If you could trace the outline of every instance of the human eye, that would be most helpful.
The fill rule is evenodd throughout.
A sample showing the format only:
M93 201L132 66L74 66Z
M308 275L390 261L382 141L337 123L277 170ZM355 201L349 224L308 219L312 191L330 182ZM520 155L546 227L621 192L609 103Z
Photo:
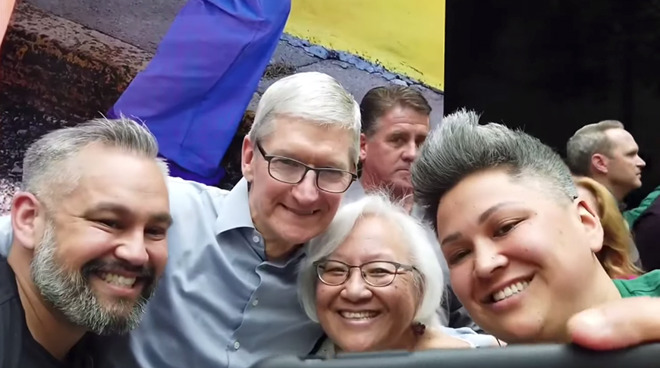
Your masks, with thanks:
M394 274L396 271L396 265L384 262L375 263L369 264L365 267L365 271L368 275L373 276L384 276Z
M322 267L324 273L333 274L343 274L347 272L347 267L344 265L340 263L336 262L326 262Z
M95 219L92 221L100 225L105 228L110 229L119 229L122 227L120 221L114 219L106 218L98 218L100 219Z
M516 228L518 224L519 224L523 221L521 220L509 220L511 221L506 221L499 225L497 227L493 235L495 237L503 237L510 233L512 230Z
M471 252L469 249L459 248L448 252L448 256L446 258L448 265L454 265L459 263L467 257Z
M272 163L282 167L286 167L295 168L300 166L300 163L292 159L281 157L275 157L277 158L273 158Z
M167 228L160 226L152 226L145 229L145 233L151 238L155 240L160 240L166 238Z

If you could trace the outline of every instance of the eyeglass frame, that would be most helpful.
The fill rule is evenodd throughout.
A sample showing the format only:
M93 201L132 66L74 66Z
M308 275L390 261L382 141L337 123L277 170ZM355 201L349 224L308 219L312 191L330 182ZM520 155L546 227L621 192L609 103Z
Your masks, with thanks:
M271 155L267 154L260 142L257 140L255 144L262 157L267 161L268 165L267 169L269 176L278 181L283 183L295 185L301 183L305 178L308 172L312 171L316 173L315 184L317 189L329 193L337 194L346 192L357 178L357 174L353 173L349 171L335 168L315 168L297 160L288 157L276 155ZM273 158L285 159L301 165L305 170L300 179L296 182L289 182L276 178L271 172L271 162ZM351 179L344 190L340 191L331 191L324 189L319 186L319 172L330 172L328 171L346 173L351 175Z
M415 266L403 264L392 261L382 261L378 260L366 262L360 265L351 265L341 261L330 259L322 259L312 263L316 271L317 278L324 284L330 286L340 286L345 284L351 277L351 270L355 268L359 269L363 281L368 285L374 287L386 287L391 285L395 280L397 275L404 273L398 270L403 270L407 272L416 272L421 274L419 270ZM373 264L376 263L386 263L396 266L392 279L389 283L382 285L375 285L367 280L362 269L365 265ZM328 262L334 262L342 264L348 268L345 279L340 283L337 284L329 283L322 278L320 274L320 266Z

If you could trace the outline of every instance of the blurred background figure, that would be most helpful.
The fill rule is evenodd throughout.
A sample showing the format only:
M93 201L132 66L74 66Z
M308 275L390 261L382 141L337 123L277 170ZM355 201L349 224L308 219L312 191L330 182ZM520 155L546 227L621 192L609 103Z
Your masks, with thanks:
M631 234L614 198L607 188L590 178L586 177L577 177L575 180L579 195L586 200L599 217L604 233L603 246L597 256L606 272L611 278L626 279L633 278L643 273L632 261L632 254L637 255Z
M143 120L157 138L162 155L169 161L172 175L212 185L217 184L225 174L220 163L237 130L238 126L277 45L287 20L291 5L290 0L276 1L242 0L189 0L177 16L159 46L153 59L144 71L138 74L108 114L111 118L124 115Z
M605 120L600 122L586 125L579 129L575 133L568 141L566 147L567 156L566 161L572 172L577 175L589 177L606 187L613 195L622 209L623 201L629 193L642 186L642 170L646 165L645 161L639 156L639 147L634 138L624 127L620 121L612 120Z

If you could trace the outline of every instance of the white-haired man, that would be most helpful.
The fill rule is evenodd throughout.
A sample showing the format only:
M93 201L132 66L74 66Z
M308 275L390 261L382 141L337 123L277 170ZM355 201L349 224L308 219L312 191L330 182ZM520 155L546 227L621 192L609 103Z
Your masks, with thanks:
M242 171L244 177L230 192L179 179L172 179L169 184L171 207L174 224L169 233L170 261L160 286L140 326L127 337L101 339L98 345L107 352L104 365L110 367L174 368L189 367L209 368L232 367L248 367L258 360L276 354L307 355L322 335L321 328L307 318L298 301L296 290L296 271L303 256L302 245L325 229L336 213L343 194L355 179L359 148L360 116L358 104L344 88L327 74L312 72L295 74L277 81L263 95L257 109L253 126L242 145Z

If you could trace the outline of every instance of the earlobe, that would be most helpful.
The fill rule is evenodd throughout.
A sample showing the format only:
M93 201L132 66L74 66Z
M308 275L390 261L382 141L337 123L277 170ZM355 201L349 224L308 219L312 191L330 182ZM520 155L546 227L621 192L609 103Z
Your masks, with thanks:
M26 192L17 192L14 197L11 208L11 218L13 234L16 244L33 250L37 242L37 234L42 225L39 219L44 210L39 201L33 194Z
M245 136L242 147L242 152L241 167L243 176L248 182L252 181L253 174L252 167L252 162L254 158L254 147L253 142L251 142L249 137Z
M594 209L591 209L587 203L581 199L577 199L577 208L581 223L586 233L590 248L595 253L599 252L602 249L604 236L604 232L599 218Z

